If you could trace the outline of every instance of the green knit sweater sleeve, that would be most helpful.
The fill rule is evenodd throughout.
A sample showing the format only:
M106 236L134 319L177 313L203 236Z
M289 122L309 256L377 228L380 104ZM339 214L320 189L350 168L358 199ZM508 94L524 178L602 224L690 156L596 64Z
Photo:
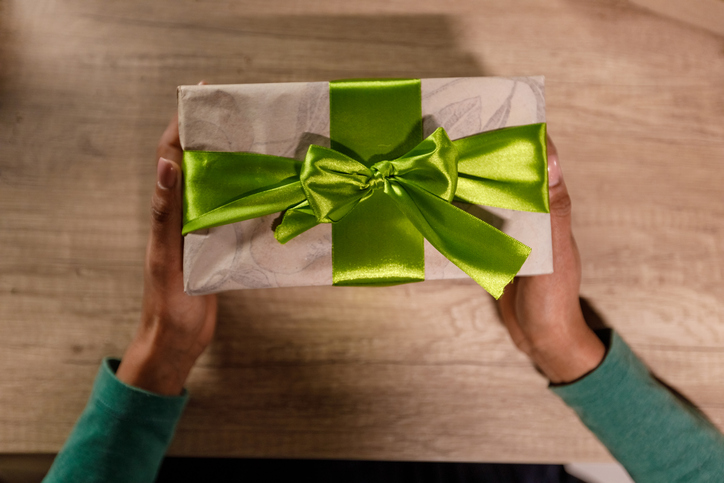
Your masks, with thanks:
M682 401L653 378L645 366L614 331L599 331L599 336L609 347L603 362L593 371L578 381L565 385L550 385L551 390L563 399L565 403L574 409L580 418L626 469L637 483L656 482L724 482L724 437L697 409Z
M105 358L96 378L91 395L86 407L61 451L56 458L44 482L71 482L75 483L96 482L110 483L119 482L153 482L188 398L187 392L177 397L162 396L127 385L116 378L115 373L121 361Z

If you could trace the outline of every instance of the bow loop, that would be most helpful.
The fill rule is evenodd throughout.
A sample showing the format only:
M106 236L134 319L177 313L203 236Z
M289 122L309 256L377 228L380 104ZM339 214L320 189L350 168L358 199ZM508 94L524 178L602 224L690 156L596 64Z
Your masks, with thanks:
M363 199L369 196L371 191L368 185L369 180L374 176L370 168L344 154L334 150L316 145L311 145L308 150L300 175L301 184L310 206L314 213L319 223L333 223L343 218Z
M457 149L443 128L438 129L407 153L393 162L397 173L396 178L404 182L412 183L449 202L454 198L456 190L458 175L458 161L459 155Z

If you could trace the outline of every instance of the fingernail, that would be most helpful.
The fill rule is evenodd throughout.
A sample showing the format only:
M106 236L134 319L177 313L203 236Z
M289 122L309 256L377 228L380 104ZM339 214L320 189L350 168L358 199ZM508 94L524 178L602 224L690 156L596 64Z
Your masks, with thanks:
M177 180L177 170L174 163L162 157L159 160L157 167L157 181L160 187L167 190L175 187Z
M562 178L562 174L558 160L558 155L554 152L548 154L548 175L549 187L553 187L559 184Z
M196 85L207 85L206 81L205 80L203 80L201 81Z

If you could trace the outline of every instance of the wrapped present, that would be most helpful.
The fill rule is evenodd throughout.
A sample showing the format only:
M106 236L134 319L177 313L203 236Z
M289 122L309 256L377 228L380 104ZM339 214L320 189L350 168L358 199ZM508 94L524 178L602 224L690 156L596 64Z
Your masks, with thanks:
M233 289L319 285L386 285L434 279L472 278L497 298L513 276L552 273L552 260L545 138L545 111L542 77L504 78L474 78L370 80L298 83L186 86L178 88L179 131L184 155L184 281L187 294L204 294Z

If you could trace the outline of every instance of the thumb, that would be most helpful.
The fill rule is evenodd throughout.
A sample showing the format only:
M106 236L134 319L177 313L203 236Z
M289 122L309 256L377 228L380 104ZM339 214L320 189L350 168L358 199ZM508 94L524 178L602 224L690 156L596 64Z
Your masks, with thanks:
M554 245L558 242L571 237L571 199L568 193L562 174L559 161L558 151L551 138L547 135L548 171L551 223L552 236Z
M571 200L561 171L557 149L549 136L547 140L548 154L551 232L554 270L553 276L541 278L557 281L554 285L556 290L562 290L567 294L575 294L575 301L573 305L578 306L578 292L581 274L580 256L572 232L571 209Z
M149 243L147 249L147 261L153 275L168 274L176 271L180 272L182 264L182 241L181 170L178 164L161 156L158 161L157 170L157 181L151 204L151 230Z

